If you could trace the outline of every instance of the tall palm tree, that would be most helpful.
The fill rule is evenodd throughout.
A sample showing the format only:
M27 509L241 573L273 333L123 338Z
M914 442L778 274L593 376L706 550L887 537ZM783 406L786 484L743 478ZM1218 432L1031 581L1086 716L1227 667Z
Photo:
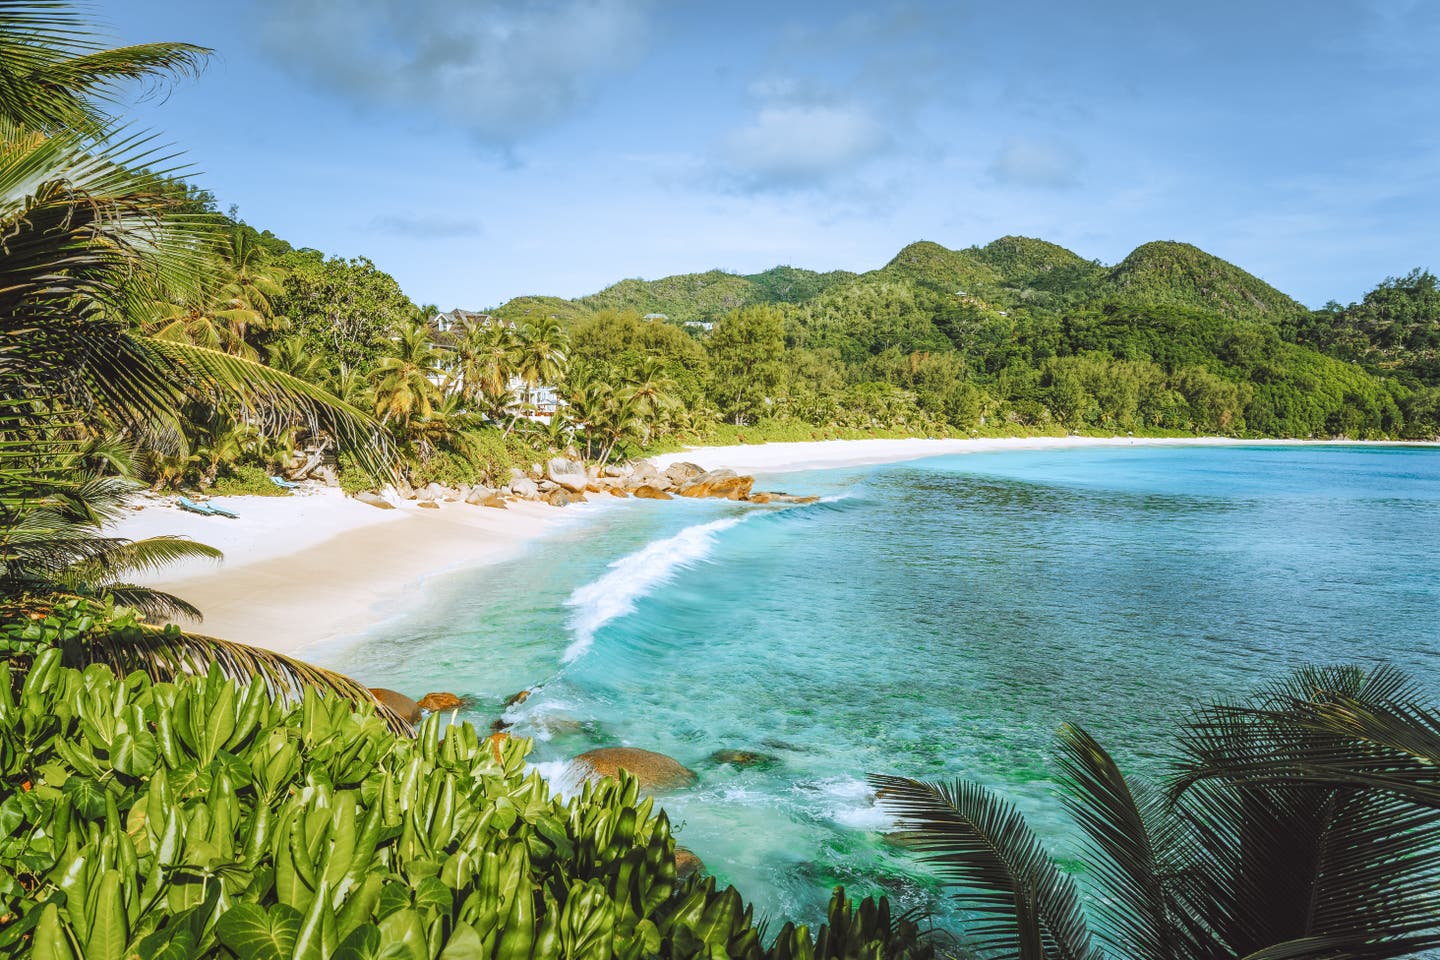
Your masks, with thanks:
M564 372L566 360L566 346L564 334L557 320L552 317L542 317L522 327L518 335L518 347L516 351L514 373L523 383L526 395L522 399L522 403L528 403L537 385L558 383ZM512 429L519 418L517 413L505 431Z
M1108 753L1082 729L1067 724L1059 734L1059 764L1067 809L1088 838L1086 871L1095 888L1088 913L1076 882L1056 866L1013 806L974 783L933 784L894 776L872 777L886 804L917 830L919 848L962 892L958 898L973 918L965 930L975 950L1037 959L1115 956L1140 960L1227 960L1231 958L1385 958L1407 956L1440 947L1440 713L1423 703L1418 689L1392 668L1366 672L1353 668L1307 669L1243 701L1203 710L1181 730L1176 771L1165 790L1124 774Z
M373 419L305 381L222 351L145 336L138 330L159 302L196 302L216 280L212 218L196 213L168 177L174 161L146 136L113 131L103 105L113 101L119 81L196 70L207 51L182 43L104 50L84 19L61 0L0 0L0 361L0 599L30 603L38 591L127 590L117 579L126 570L195 549L168 542L138 548L98 534L103 515L74 506L111 482L77 472L67 458L78 438L118 430L175 446L174 412L187 402L224 402L236 416L269 432L288 429L299 419L339 437L380 473L389 473L388 442ZM235 677L260 672L277 692L310 681L350 695L365 695L354 682L265 651L148 627L144 644L90 654L125 668L142 665L157 675L191 672L218 661Z
M441 365L442 355L431 340L428 328L421 322L412 322L401 329L389 343L387 351L378 364L376 374L374 411L385 422L395 421L403 427L409 425L412 419L431 417L435 404L443 394L444 372Z
M636 401L638 410L643 417L642 446L648 446L658 426L662 423L665 416L675 404L673 393L675 386L674 380L670 377L664 363L658 357L646 356L641 359L627 388Z

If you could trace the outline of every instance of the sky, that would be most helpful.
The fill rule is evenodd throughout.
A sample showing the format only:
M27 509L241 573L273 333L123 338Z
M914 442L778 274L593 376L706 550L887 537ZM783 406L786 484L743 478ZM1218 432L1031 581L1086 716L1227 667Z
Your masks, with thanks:
M1356 300L1383 278L1420 266L1440 271L1440 69L1440 0L1139 0L874 3L616 0L97 0L92 7L116 41L185 40L215 49L201 76L141 95L126 114L181 149L196 181L253 226L335 256L366 256L395 276L415 302L480 309L522 294L586 295L621 279L717 269L753 273L778 264L859 271L881 267L904 245L925 238L957 249L1012 234L1044 238L1109 264L1148 240L1184 240L1237 264L1311 306Z

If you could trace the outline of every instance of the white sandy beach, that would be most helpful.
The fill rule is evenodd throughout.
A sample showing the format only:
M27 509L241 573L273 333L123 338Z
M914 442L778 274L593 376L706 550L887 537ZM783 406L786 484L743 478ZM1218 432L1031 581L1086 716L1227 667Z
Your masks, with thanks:
M147 584L177 593L207 614L195 631L294 654L360 634L405 600L425 578L457 568L504 561L559 524L593 517L597 511L666 508L652 501L622 501L608 497L560 509L537 503L512 503L506 511L451 502L429 511L409 502L387 511L355 501L333 489L317 489L286 497L231 497L218 501L241 516L236 520L188 514L158 498L143 499L144 509L125 518L115 529L116 535L133 539L162 534L179 534L220 548L226 554L222 563L188 563L144 579ZM1219 445L1257 442L1222 439L1177 439L1044 437L993 439L866 439L697 448L654 458L661 468L680 459L709 469L724 467L761 476L801 470L896 462L942 455L1007 450L1134 445Z

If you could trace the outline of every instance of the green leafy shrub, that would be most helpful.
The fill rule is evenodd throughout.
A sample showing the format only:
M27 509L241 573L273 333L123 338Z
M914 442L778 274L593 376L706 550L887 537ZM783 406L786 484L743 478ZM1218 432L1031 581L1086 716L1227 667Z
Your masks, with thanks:
M287 496L289 492L271 481L266 470L260 466L236 464L225 468L209 492L214 496Z
M56 958L379 958L685 958L930 957L913 922L891 917L883 900L854 907L837 892L829 923L817 936L786 923L767 952L751 910L732 887L720 891L712 879L678 880L669 823L629 778L603 781L564 803L524 764L526 742L482 737L468 724L443 728L438 717L427 719L414 739L393 734L371 709L309 691L296 705L274 701L262 679L239 687L218 673L159 684L138 673L122 678L103 667L69 670L53 648L39 653L23 681L13 686L9 666L0 666L0 886L0 954Z

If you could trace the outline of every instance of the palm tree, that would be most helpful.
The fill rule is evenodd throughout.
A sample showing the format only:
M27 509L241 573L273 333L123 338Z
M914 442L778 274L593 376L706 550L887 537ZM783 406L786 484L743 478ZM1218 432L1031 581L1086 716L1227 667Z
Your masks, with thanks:
M641 359L628 386L629 391L636 401L638 410L644 416L641 446L648 446L654 434L658 422L674 405L673 391L675 387L674 381L669 375L663 362L658 357L646 356Z
M374 411L386 423L394 420L402 426L408 426L413 418L431 417L435 404L443 394L444 371L441 366L442 355L430 339L428 328L421 322L412 322L400 330L389 343L387 352L378 365L376 373Z
M481 323L468 322L456 343L457 371L456 385L467 401L490 410L498 409L506 396L509 383L513 375L519 346L513 328L502 322Z
M525 395L522 399L522 405L530 402L530 397L538 384L558 382L563 374L566 360L565 338L557 320L552 317L542 317L522 327L519 333L514 372L524 385ZM520 417L518 413L512 419L506 430L507 435Z
M1164 791L1123 773L1107 752L1080 727L1065 725L1059 734L1059 764L1067 809L1088 838L1087 874L1094 883L1093 924L1075 882L1056 866L1013 806L974 783L933 784L890 775L871 778L886 803L917 831L919 849L963 892L959 898L974 919L965 930L975 950L1038 959L1116 956L1141 960L1221 960L1225 958L1384 958L1406 956L1440 948L1440 713L1422 704L1418 689L1393 668L1365 672L1354 668L1306 669L1244 701L1203 710L1181 730L1176 772Z
M112 131L102 105L114 99L117 82L196 69L208 51L185 44L153 44L107 51L96 44L85 20L59 0L5 0L0 9L0 370L0 598L30 604L46 592L116 591L142 604L149 602L119 581L126 571L201 549L168 539L142 546L99 535L106 512L82 505L113 501L117 480L78 472L70 458L78 438L119 431L150 440L163 455L178 452L174 415L186 402L224 402L236 417L272 433L289 429L298 418L347 442L378 472L389 473L388 442L371 417L300 379L218 350L145 336L137 332L159 302L199 303L216 281L212 217L194 213L172 180L173 162L149 137ZM157 675L191 672L217 661L233 676L265 675L276 692L310 681L350 695L369 696L353 682L264 651L147 626L129 648L87 653L119 667L143 666ZM172 598L153 609L186 609Z
M185 43L154 43L107 49L98 42L96 32L83 16L61 3L32 0L8 0L0 6L0 123L43 132L76 131L92 134L104 131L111 123L103 105L116 101L117 87L130 80L151 80L158 74L197 74L211 50Z

